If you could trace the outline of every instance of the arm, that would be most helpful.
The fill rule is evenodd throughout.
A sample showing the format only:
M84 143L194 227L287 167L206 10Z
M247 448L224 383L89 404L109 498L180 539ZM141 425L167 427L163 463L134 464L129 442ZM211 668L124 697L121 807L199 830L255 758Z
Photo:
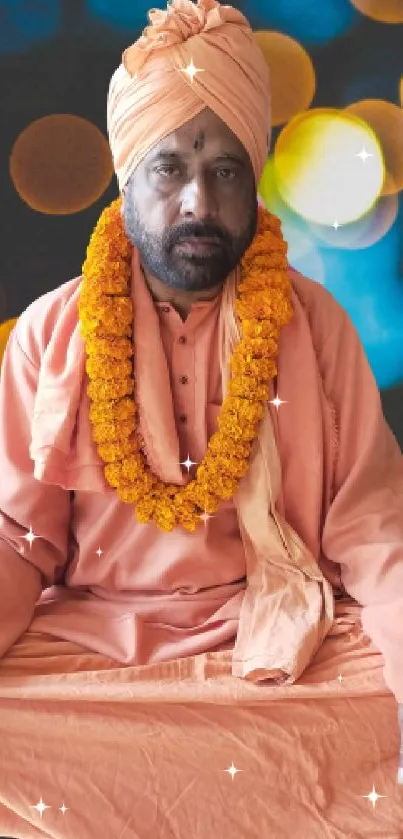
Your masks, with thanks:
M70 492L55 486L48 486L37 481L33 476L34 465L29 456L30 432L37 384L38 370L22 350L18 341L17 330L13 330L6 348L0 375L0 624L0 658L29 626L33 618L35 605L43 590L54 583L57 570L64 568L67 558L70 511ZM37 537L31 546L23 537L29 532L30 528Z
M384 417L379 391L357 333L349 317L345 315L324 346L321 358L324 387L338 414L339 445L334 484L334 498L327 513L322 534L322 548L325 555L341 567L341 578L347 592L362 605L362 623L364 631L384 656L384 677L387 685L399 702L403 704L403 457L398 444Z

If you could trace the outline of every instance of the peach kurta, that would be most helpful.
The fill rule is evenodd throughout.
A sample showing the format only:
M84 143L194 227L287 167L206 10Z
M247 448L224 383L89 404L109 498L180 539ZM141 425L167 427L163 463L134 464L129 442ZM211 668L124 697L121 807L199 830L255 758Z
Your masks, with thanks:
M97 484L89 490L82 478L99 458L92 442L84 384L68 481L59 486L34 479L29 451L30 433L41 358L57 319L81 280L77 278L34 302L20 320L6 350L0 384L0 467L3 478L0 489L0 615L0 655L4 654L27 627L69 640L126 664L145 664L233 647L245 585L246 566L235 507L229 501L193 535L178 530L164 535L153 525L137 524L131 507L120 503L97 466ZM344 588L363 605L363 625L385 656L385 679L398 698L403 699L403 666L400 617L403 612L403 459L398 445L383 416L377 387L350 319L327 291L318 285L292 271L293 291L299 314L281 335L277 382L279 397L287 401L278 411L270 405L283 471L283 489L277 505L317 558L324 573L337 590ZM184 324L170 305L156 304L166 360L182 461L201 461L209 437L214 430L222 397L218 353L219 298L212 302L195 304ZM308 324L313 344L307 352L302 341ZM322 415L309 418L310 405L316 400ZM31 545L24 538L30 529L39 536ZM304 393L297 395L297 388L304 375Z

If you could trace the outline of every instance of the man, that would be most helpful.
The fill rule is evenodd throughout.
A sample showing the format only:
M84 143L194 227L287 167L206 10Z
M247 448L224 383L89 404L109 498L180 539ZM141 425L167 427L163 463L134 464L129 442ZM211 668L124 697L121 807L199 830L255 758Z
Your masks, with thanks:
M403 458L383 415L379 393L351 320L326 290L289 268L278 221L258 208L257 187L270 142L269 72L243 15L212 0L174 0L165 12L154 10L141 39L126 51L110 85L107 126L122 199L105 211L90 243L82 275L34 302L20 318L7 346L1 376L0 405L0 536L0 651L4 664L13 656L13 646L25 631L66 639L99 654L99 666L136 665L187 657L208 651L233 650L233 675L255 681L295 682L310 663L333 623L335 597L347 593L362 605L362 625L384 656L386 683L399 701L403 701L402 618L403 610Z

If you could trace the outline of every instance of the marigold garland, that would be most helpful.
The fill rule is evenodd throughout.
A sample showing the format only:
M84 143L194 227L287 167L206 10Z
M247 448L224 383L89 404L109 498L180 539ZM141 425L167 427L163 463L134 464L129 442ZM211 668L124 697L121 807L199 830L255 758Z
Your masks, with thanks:
M259 205L257 233L241 261L241 276L236 303L236 313L240 323L241 338L232 355L230 380L218 419L218 430L210 439L204 459L197 469L195 478L184 487L164 483L150 468L143 453L144 444L139 432L133 368L134 345L133 334L133 305L131 297L131 244L126 235L121 214L121 197L104 210L91 237L84 264L79 303L80 332L86 341L86 370L90 381L87 391L91 401L90 418L99 454L105 464L105 477L123 503L134 504L136 519L143 524L152 521L163 531L169 532L179 525L193 533L204 512L215 514L221 500L231 499L248 468L250 454L263 413L263 405L269 395L269 383L277 372L276 362L280 329L292 320L291 285L288 273L287 244L282 237L280 220Z

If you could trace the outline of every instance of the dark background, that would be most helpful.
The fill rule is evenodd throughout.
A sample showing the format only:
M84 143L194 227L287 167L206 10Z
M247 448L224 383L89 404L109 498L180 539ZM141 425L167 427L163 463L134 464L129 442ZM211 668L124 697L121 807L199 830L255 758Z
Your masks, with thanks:
M34 210L18 192L10 172L10 160L16 139L35 119L54 114L69 114L82 117L99 128L106 137L106 97L111 76L120 62L122 51L139 36L147 24L146 11L152 5L141 0L88 3L83 0L12 2L0 0L0 94L2 121L0 134L1 256L0 291L0 321L19 315L34 299L80 274L89 237L103 208L119 195L114 175L105 191L85 209L60 215ZM356 11L348 0L323 0L309 4L296 0L241 1L233 4L246 14L253 28L280 31L297 39L309 53L314 63L317 87L312 106L342 107L361 98L381 98L399 105L398 85L403 73L403 23L388 24L371 20ZM392 387L380 387L386 416L403 449L403 365ZM324 282L344 306L343 294L338 294L338 265L342 265L343 253L338 251ZM398 252L395 269L403 289L402 254ZM400 205L396 221L402 242L402 213ZM370 264L372 248L358 256ZM365 326L361 324L359 331L365 348L366 341ZM280 129L274 128L272 149ZM401 316L403 343L403 310Z

